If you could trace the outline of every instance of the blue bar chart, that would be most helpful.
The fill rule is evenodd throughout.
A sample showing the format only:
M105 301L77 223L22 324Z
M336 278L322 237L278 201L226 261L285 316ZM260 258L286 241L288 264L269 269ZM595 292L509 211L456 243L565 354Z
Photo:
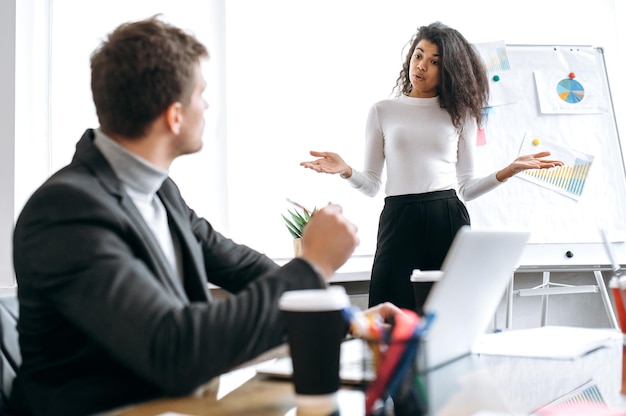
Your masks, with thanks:
M494 53L493 55L485 58L485 65L488 72L494 72L506 70L510 70L511 68L508 57L505 47L498 47L493 51Z

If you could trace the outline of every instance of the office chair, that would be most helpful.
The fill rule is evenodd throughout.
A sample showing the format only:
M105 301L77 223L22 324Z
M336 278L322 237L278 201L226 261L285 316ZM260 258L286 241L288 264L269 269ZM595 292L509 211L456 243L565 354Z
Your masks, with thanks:
M16 326L18 314L18 303L17 296L12 295L0 296L0 391L0 414L5 414L7 410L7 403L11 390L13 381L15 377L17 368L21 361L21 356L18 341L18 334Z

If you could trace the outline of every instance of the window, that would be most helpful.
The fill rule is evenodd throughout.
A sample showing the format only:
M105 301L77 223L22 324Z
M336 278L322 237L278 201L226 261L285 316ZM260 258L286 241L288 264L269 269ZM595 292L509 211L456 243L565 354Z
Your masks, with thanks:
M402 57L399 48L411 34L394 34L402 40L385 41L377 31L368 30L383 9L371 7L348 35L343 24L351 17L353 2L326 4L334 10L331 18L317 2L295 4L285 0L227 2L220 0L201 2L192 0L166 1L129 1L85 2L78 0L49 0L43 9L39 0L18 2L18 12L25 23L20 41L23 46L17 63L29 70L18 73L20 139L16 151L18 163L16 177L21 186L16 192L16 213L44 179L71 160L76 143L86 128L98 126L91 98L89 57L102 38L120 23L162 13L167 20L192 32L208 46L211 57L205 68L209 105L203 150L197 154L184 157L174 163L170 171L189 205L227 236L276 258L289 258L292 254L291 238L280 215L292 208L285 200L291 198L311 207L321 207L332 201L343 205L345 215L358 225L361 242L356 254L373 255L379 211L382 206L382 194L376 198L365 197L337 176L321 175L298 166L300 161L310 159L309 150L336 151L357 169L361 166L365 118L370 105L390 94Z

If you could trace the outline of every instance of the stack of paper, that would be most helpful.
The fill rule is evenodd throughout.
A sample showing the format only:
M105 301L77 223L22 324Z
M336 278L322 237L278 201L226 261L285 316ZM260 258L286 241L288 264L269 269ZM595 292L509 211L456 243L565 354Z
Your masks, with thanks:
M575 359L603 347L608 347L623 339L620 331L613 329L602 329L556 326L546 326L537 328L505 331L497 333L484 334L475 345L472 352L476 354L539 358L568 359Z

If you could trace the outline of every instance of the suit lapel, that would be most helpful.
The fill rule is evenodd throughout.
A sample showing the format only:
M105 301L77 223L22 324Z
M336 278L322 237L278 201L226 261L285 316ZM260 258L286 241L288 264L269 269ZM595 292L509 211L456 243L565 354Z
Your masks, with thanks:
M207 284L208 280L206 274L203 260L204 256L198 243L195 236L191 232L188 221L169 199L167 196L168 192L159 191L158 193L168 213L168 216L171 222L171 227L176 234L174 237L179 239L184 267L184 280L187 287L189 296L194 298L199 294L201 298L193 300L206 300L210 299Z
M147 266L152 269L156 277L163 285L167 289L184 303L189 302L182 284L173 272L152 232L128 195L123 190L121 183L106 160L93 143L94 131L89 128L78 143L73 162L82 164L96 176L105 190L118 198L120 205L130 219L129 226L133 228L141 239L141 244L137 248L143 251L148 262Z
M163 283L180 299L187 303L188 301L182 283L175 274L164 256L161 248L153 233L150 229L132 201L127 195L123 195L120 202L123 208L132 219L132 223L135 227L137 231L143 238L144 243L148 248L152 261L158 270L156 274Z

